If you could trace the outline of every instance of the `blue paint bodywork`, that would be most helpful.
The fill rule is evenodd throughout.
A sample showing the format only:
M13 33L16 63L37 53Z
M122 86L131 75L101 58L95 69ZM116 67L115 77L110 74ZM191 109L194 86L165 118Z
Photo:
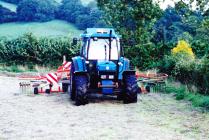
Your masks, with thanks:
M128 59L123 57L122 56L119 60L119 70L118 79L121 80L123 79L123 72L126 71L130 70L130 63Z
M97 67L98 71L116 71L116 64L114 62L110 61L98 61L97 63Z
M111 94L113 94L113 88L102 88L102 93L106 95ZM113 85L113 81L111 80L102 80L102 84L103 86L108 85Z
M78 57L73 57L72 59L74 67L74 72L87 72L86 66L85 63L85 59L83 57L77 56Z
M123 77L123 73L124 73L130 70L130 63L128 59L123 57L120 57L117 61L105 60L99 61L101 60L96 60L93 65L95 65L95 68L92 69L99 73L102 72L102 75L108 75L108 74L116 76L118 81L115 81L111 79L100 79L100 81L103 87L102 89L102 93L106 95L110 95L113 94L114 90L113 85L116 83L114 82L122 81ZM81 36L85 47L89 39L94 37L101 38L115 38L118 40L119 40L121 36L117 35L114 30L115 29L109 28L88 28ZM88 71L89 69L89 65L87 71L86 61L90 62L84 58L86 58L85 55L80 55L82 56L73 57L72 59L74 68L74 72L80 73L84 72L87 73L87 74L92 72L93 71ZM104 87L106 86L111 86L109 87ZM112 31L112 34L109 33ZM118 75L113 75L116 74Z

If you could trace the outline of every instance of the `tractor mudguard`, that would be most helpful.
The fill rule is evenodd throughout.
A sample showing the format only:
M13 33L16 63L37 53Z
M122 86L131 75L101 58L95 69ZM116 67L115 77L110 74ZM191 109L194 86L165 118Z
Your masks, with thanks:
M135 75L136 71L134 70L127 70L123 72L123 76L126 75Z
M85 60L83 57L77 56L78 57L73 57L72 60L74 68L74 72L76 73L77 72L86 72L87 71L86 67Z
M74 72L74 75L79 76L87 76L88 74L88 72L86 71L82 72Z
M124 71L129 71L130 69L130 62L127 58L121 57L119 60L119 72L118 79L121 80L123 79L123 75Z

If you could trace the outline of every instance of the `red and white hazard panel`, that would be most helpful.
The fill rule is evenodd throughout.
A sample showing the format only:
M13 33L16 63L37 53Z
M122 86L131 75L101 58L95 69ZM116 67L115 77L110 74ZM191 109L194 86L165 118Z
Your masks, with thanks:
M58 78L56 73L50 73L46 75L47 81L48 82L53 85L59 84L58 83Z

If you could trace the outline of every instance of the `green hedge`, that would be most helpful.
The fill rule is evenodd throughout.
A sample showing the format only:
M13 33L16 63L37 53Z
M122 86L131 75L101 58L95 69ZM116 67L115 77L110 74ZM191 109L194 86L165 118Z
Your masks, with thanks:
M10 64L8 65L15 64L30 64L47 65L51 65L60 64L60 62L62 62L63 55L66 55L67 59L70 59L71 57L76 55L79 51L79 46L72 46L71 43L72 43L71 39L67 38L37 38L31 34L25 34L25 35L16 39L8 40L10 39L1 38L0 41L0 62L3 63Z
M165 56L164 61L161 68L162 71L167 73L173 76L175 79L188 86L189 90L193 91L192 90L192 86L196 86L196 87L200 93L207 95L209 95L209 58L207 55L199 59L197 59L191 60L182 56L175 57L171 56Z

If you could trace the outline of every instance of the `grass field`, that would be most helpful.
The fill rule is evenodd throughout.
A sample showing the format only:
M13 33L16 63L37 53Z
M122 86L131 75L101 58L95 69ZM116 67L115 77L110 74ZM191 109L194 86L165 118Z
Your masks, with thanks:
M77 36L83 31L78 30L74 25L64 21L60 20L55 20L51 21L42 23L36 22L25 22L27 23L17 22L0 24L0 37L16 38L17 37L26 33L28 33L30 32L39 37L43 37L48 36L52 37L63 36L68 36L72 37ZM11 10L12 11L16 12L17 5L5 2L1 0L0 1L0 5ZM86 5L90 2L95 0L81 0L85 6ZM57 3L61 3L62 0L55 0Z
M95 0L81 0L81 2L85 5L86 5L90 2ZM63 1L61 0L54 0L58 3L61 3Z
M84 6L85 5L86 5L92 1L95 1L93 0L81 0Z
M16 12L17 5L5 2L1 0L0 1L0 5L1 5L6 8L12 10L10 11Z
M24 23L18 22L10 23L0 24L0 37L5 37L14 38L24 34L30 32L39 37L49 36L51 37L64 36L77 37L82 31L77 29L76 27L69 23L61 20L55 20L51 21L42 23L36 22L30 22Z

